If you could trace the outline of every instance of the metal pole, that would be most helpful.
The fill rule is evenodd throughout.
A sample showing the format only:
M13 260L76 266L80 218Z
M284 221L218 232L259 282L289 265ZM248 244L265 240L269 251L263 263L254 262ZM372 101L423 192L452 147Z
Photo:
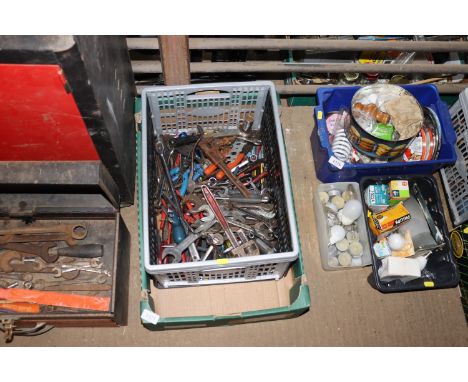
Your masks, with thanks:
M379 41L357 40L310 39L290 39L234 38L189 38L189 48L193 50L215 50L219 49L234 50L246 49L257 50L309 50L318 52L331 51L404 51L427 52L468 52L468 42L464 41ZM157 38L127 38L127 44L129 49L159 49L159 44Z
M324 87L335 86L347 86L345 85L275 85L276 90L278 94L285 95L315 95L318 88ZM467 87L468 87L468 83L458 83L454 84L448 83L446 84L434 84L438 89L441 94L458 94L462 91ZM143 88L151 85L142 86L140 84L137 88L138 95L142 93Z
M191 73L259 73L264 72L287 73L297 72L308 73L344 73L348 72L367 73L390 73L397 74L401 73L405 74L410 73L455 74L464 74L468 73L468 64L461 65L449 64L445 65L427 64L411 64L407 65L393 64L306 64L291 63L293 64L276 61L249 61L247 62L194 62L190 64ZM161 73L162 67L160 61L133 61L131 62L134 73Z

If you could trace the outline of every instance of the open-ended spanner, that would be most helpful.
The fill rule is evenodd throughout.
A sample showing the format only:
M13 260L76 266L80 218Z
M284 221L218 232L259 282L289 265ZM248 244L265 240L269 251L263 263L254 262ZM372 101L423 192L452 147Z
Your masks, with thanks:
M0 271L7 273L15 273L19 272L30 273L42 273L53 274L54 277L62 277L66 279L74 279L79 275L79 271L69 272L63 275L61 266L56 266L40 261L37 258L25 259L21 253L13 251L7 251L0 254Z
M0 279L5 280L3 279L10 280L15 280L25 282L32 281L34 276L33 275L32 273L0 273Z
M251 195L250 191L246 188L238 178L233 174L224 161L225 159L219 152L217 147L212 139L202 139L199 144L200 147L208 158L212 163L217 165L224 172L226 176L232 183L240 191L243 196L248 197Z
M25 243L34 242L57 241L65 241L68 245L72 246L76 244L76 240L83 240L87 235L87 227L83 224L62 224L60 225L38 227L20 227L0 230L0 245L10 243Z
M57 242L48 242L30 243L10 243L0 244L0 248L16 251L40 257L47 263L53 263L58 260L59 256L63 256L85 258L93 258L102 257L103 253L103 246L100 244L90 244L78 245L61 248L57 248Z
M76 280L58 281L48 281L44 279L37 279L28 281L24 283L24 288L27 289L50 290L78 290L83 291L110 290L111 286L109 284L106 288L98 287L95 289L86 289L86 287L78 287L87 285L87 288L92 288L93 286L102 285L106 283L108 277L98 277L91 282L80 281ZM72 289L68 288L73 285L79 289Z
M229 201L235 203L253 204L264 203L268 203L270 200L268 195L253 195L249 197L244 197L239 194L234 194L230 193L228 187L221 187L221 190L216 193L215 199L225 201Z
M181 242L175 246L165 247L162 253L162 260L164 261L167 256L173 257L173 263L177 263L181 262L182 258L182 253L191 246L195 246L195 241L196 241L205 234L206 229L207 230L217 222L213 219L206 222L197 228L194 233L192 233L185 237L182 242ZM196 259L191 259L195 261L200 261L200 258Z
M199 219L203 222L210 221L214 220L214 216L213 212L209 206L210 205L204 204L196 208L192 208L192 209L188 211L191 214L203 212L204 214L205 215Z
M232 208L239 210L245 214L263 221L264 220L270 220L275 218L276 214L274 210L274 206L269 204L257 205L248 205L237 203L231 203Z

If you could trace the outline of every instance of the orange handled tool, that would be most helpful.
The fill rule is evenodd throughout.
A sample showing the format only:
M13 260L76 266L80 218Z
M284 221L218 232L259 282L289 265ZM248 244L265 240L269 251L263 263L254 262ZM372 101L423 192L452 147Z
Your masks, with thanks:
M0 301L0 310L7 310L12 311L18 313L39 313L40 311L40 307L38 304L26 302L6 301Z
M54 292L30 290L26 289L15 289L0 289L0 299L4 299L19 302L34 303L44 305L56 306L100 311L109 311L110 307L110 297L99 297L74 294L67 294Z
M209 176L216 171L216 170L219 166L215 163L213 163L211 164L205 168L204 173L205 176ZM221 155L225 156L228 154L229 150L225 148L226 149L221 149L220 152Z
M244 153L240 153L233 161L226 165L231 170L235 167L244 159L245 155ZM224 171L221 170L216 173L216 179L218 180L222 180L225 176L225 175Z
M208 176L212 174L218 167L216 164L213 164L209 165L209 166L205 168L204 172L205 176Z
M200 141L199 146L206 156L211 162L215 164L223 170L228 178L236 188L238 188L241 193L244 197L250 197L251 193L242 183L237 177L233 175L224 162L224 157L220 153L215 143L212 139L207 139Z

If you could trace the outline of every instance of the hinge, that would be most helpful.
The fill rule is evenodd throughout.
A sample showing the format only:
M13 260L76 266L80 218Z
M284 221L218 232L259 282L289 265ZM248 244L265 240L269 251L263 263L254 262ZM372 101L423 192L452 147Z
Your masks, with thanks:
M15 322L18 318L14 317L16 318L0 319L0 331L4 331L4 338L6 343L12 342L14 335L27 336L35 336L43 334L47 332L53 328L53 325L48 325L44 322L38 323L32 328L17 328Z
M14 324L15 321L12 319L1 319L0 322L0 330L4 332L4 339L7 344L13 340L14 332L15 325Z
M139 132L141 128L142 119L142 115L141 112L139 112L134 114L135 122L135 127L137 132Z

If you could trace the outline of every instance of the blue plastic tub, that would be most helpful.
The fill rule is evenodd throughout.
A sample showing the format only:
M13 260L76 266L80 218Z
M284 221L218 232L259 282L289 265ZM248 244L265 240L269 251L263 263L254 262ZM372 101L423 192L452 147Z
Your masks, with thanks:
M443 167L455 163L457 158L455 148L456 137L447 105L441 100L437 88L433 85L408 85L403 87L415 97L422 106L430 108L436 112L442 127L442 135L441 148L437 160L406 162L396 161L384 163L366 164L353 164L345 163L341 170L328 162L333 155L329 141L326 125L326 117L328 113L340 110L341 107L349 107L353 96L360 87L336 87L318 88L317 93L317 105L314 112L317 127L311 135L311 142L317 178L323 183L358 181L365 176L400 175L410 175L414 174L427 175L431 174Z

